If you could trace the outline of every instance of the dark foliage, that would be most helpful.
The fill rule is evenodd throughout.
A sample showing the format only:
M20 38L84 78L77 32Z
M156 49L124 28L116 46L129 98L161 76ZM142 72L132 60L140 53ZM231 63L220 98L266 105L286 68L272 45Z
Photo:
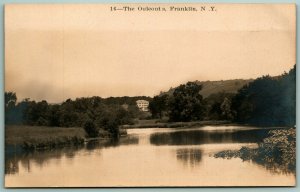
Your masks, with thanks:
M234 116L234 112L231 109L231 101L234 96L234 94L232 93L220 92L211 95L204 100L206 107L206 118L209 120L232 120Z
M30 125L47 126L70 127L82 127L86 121L90 119L99 123L108 113L116 115L120 124L133 124L133 118L138 117L140 113L135 103L136 99L146 98L150 100L148 97L126 97L114 98L112 97L105 99L98 97L82 98L78 98L74 100L68 99L60 104L48 104L47 101L42 101L38 102L25 99L17 104L16 93L9 92L5 94L5 106L6 124L21 124ZM133 105L130 105L125 102L134 103Z
M169 108L170 112L169 115L170 121L182 121L184 122L198 120L202 120L204 115L204 106L203 102L202 97L199 93L199 92L202 88L202 86L197 84L194 82L188 82L187 84L183 84L178 87L174 90L173 95L169 100Z
M136 96L134 97L124 96L122 97L111 97L104 99L103 100L104 104L109 105L120 105L125 104L132 105L136 105L136 101L139 100L145 100L150 101L151 99L151 97L143 96Z
M17 98L16 94L12 92L5 92L5 123L11 123L19 120L20 118L18 114L19 114L17 110L16 111L16 106Z
M151 111L153 119L154 118L162 118L163 114L167 112L168 107L167 102L168 104L168 95L164 94L166 95L157 96L153 96L155 97L150 101L149 106L149 110Z
M236 115L235 117L235 121L245 123L257 125L280 126L295 126L296 104L296 66L288 73L284 73L282 76L276 77L264 76L255 80L248 85L239 90L238 94L233 98L232 103L232 110L234 110Z
M93 121L89 120L87 120L84 124L84 129L88 137L98 137L99 135L99 130L96 126Z
M38 102L25 99L18 103L16 94L12 92L5 92L5 124L19 124L45 126L72 127L83 127L87 120L93 121L97 127L105 129L115 135L118 125L133 124L135 119L142 119L150 115L139 111L136 105L136 100L142 99L150 101L149 108L152 114L152 118L165 118L172 122L183 122L203 120L222 120L231 121L248 124L270 126L295 126L296 112L296 66L289 72L277 77L264 76L255 80L244 86L239 90L237 94L223 92L212 94L203 100L201 95L202 85L196 82L189 82L172 89L172 95L165 94L161 94L152 98L143 96L131 97L114 97L106 98L96 97L69 99L60 104L50 104L45 101Z
M16 103L17 99L16 94L12 92L5 92L5 109L9 109L14 107Z
M239 157L244 161L251 161L258 164L262 165L268 169L275 172L280 173L295 173L296 169L296 129L292 128L291 129L271 130L269 133L268 137L263 140L264 141L259 143L258 148L254 148L243 147L239 150L228 150L219 152L214 155L214 157L219 158L235 158Z

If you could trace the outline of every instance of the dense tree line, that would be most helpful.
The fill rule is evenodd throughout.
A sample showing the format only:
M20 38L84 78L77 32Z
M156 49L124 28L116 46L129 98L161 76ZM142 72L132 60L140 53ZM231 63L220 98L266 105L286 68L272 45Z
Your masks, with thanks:
M15 93L11 92L5 92L5 124L19 124L43 126L70 127L82 127L89 122L93 122L96 127L106 129L112 133L118 131L117 126L124 124L133 124L133 119L139 117L140 113L141 113L134 102L139 99L145 99L150 100L150 97L111 97L106 99L100 97L80 98L73 100L69 99L60 104L50 104L43 100L43 101L38 102L27 99L17 103L17 97Z
M210 95L210 96L204 99L202 97L199 93L203 87L195 82L188 82L187 84L183 84L175 88L172 94L173 95L163 94L154 97L149 104L149 108L152 114L153 118L161 118L165 117L169 119L169 121L181 121L185 122L189 121L206 120L232 120L234 116L234 113L231 108L231 100L234 95L235 94L222 92Z
M246 124L266 126L295 126L296 110L296 65L289 72L276 77L264 76L257 79L242 87L237 94L221 92L220 93L212 94L203 100L202 97L199 93L202 87L195 82L188 82L187 84L183 84L175 88L173 94L162 94L155 96L151 102L149 107L153 117L158 118L167 117L171 121L183 121L206 120L226 120Z
M149 108L152 114L152 118L165 118L172 122L181 121L214 120L226 120L246 124L274 126L291 126L295 125L296 108L296 66L288 72L276 77L264 76L257 79L242 87L237 94L223 92L212 94L206 98L202 98L200 92L203 87L196 82L190 82L181 85L175 88L172 94L161 94L153 97L153 99L149 97L115 97L105 98L97 97L69 99L60 104L49 104L45 101L36 102L26 99L18 103L16 94L12 92L5 93L5 118L6 124L18 124L69 127L82 127L86 124L89 127L93 127L93 123L98 127L104 128L113 132L118 125L125 124L134 124L133 119L138 118L141 114L136 105L136 100L142 99L150 101Z
M278 126L285 125L294 126L296 122L296 65L289 72L277 77L264 76L259 78L240 89L236 95L232 100L232 108L235 112L235 116L234 120L238 122L259 125L265 125Z

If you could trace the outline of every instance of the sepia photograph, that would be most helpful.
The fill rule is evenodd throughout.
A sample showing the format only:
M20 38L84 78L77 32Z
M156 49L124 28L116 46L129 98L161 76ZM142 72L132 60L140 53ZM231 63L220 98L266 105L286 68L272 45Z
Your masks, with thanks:
M96 4L59 4L6 4L4 8L5 138L4 184L6 188L59 187L245 187L277 186L296 187L296 4L231 4L183 3L166 4L154 3Z

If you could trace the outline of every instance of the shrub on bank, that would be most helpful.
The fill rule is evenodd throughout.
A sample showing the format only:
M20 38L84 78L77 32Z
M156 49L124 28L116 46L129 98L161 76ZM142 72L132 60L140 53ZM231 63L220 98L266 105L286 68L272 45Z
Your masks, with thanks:
M259 144L258 148L253 149L247 147L243 147L239 150L228 150L219 152L214 155L214 157L219 158L225 158L229 159L234 157L234 158L238 157L244 160L252 160L258 164L264 165L268 169L272 169L270 170L276 171L280 170L286 173L290 172L295 173L296 167L296 128L291 128L289 129L285 129L273 130L269 131L269 137L265 138L263 142Z
M99 130L96 126L93 121L89 120L87 121L86 121L84 125L84 129L87 135L87 137L98 137L99 135Z

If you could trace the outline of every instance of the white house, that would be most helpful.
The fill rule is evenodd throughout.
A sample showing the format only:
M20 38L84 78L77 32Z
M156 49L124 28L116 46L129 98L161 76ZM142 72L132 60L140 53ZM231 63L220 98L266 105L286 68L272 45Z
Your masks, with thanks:
M143 100L137 100L136 102L138 107L140 111L146 111L144 112L149 111L148 107L149 105L149 101Z

